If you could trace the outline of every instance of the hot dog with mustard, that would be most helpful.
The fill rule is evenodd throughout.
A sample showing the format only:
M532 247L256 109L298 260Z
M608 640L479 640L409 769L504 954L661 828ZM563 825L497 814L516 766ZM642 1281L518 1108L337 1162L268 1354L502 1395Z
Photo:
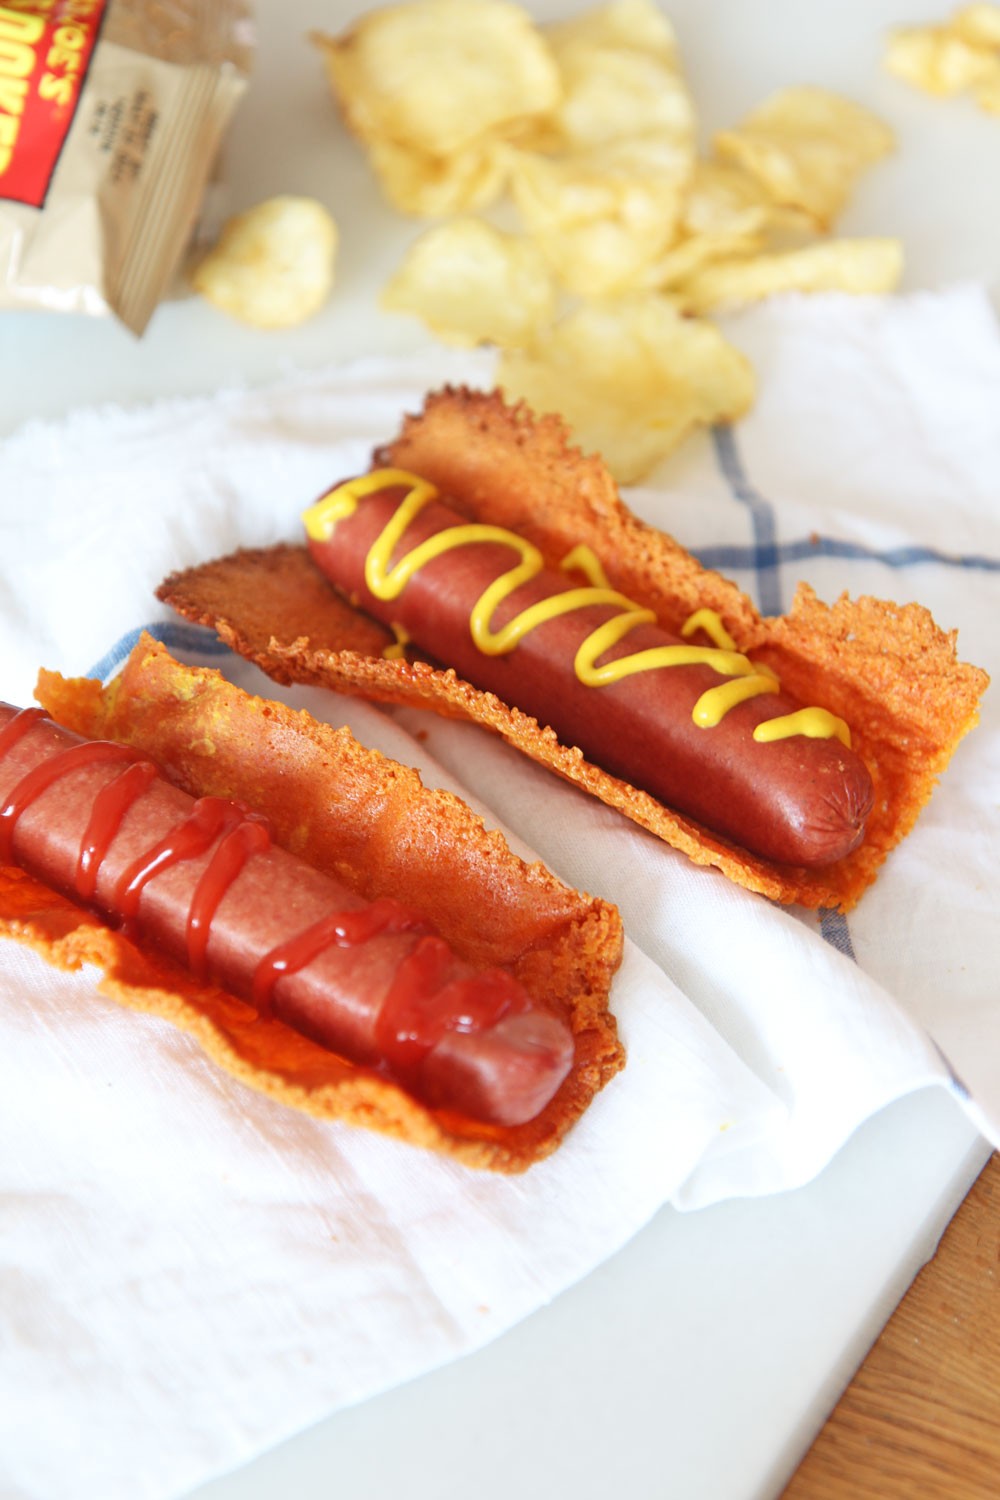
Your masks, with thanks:
M173 573L157 594L187 619L208 627L280 682L307 682L379 701L412 705L482 724L521 752L622 813L686 856L771 899L816 908L851 909L874 879L887 855L908 833L965 733L975 725L988 674L958 658L955 631L941 628L923 605L845 594L828 605L802 582L786 615L763 617L737 583L703 566L678 540L628 509L601 458L575 448L561 419L506 402L501 392L449 387L433 392L373 456L374 470L400 470L437 489L389 550L361 532L367 497L327 535L319 511L317 537L240 551ZM432 557L420 551L420 526L431 527L439 502L482 531ZM372 571L406 584L395 598L381 599L364 573ZM320 569L343 547L344 593ZM531 626L505 651L507 629L519 615ZM550 600L583 588L566 612ZM654 722L669 716L669 755ZM607 680L630 656L641 669ZM561 707L572 711L561 733L551 728ZM602 587L610 579L610 600L585 591ZM422 652L406 639L429 632ZM381 498L398 512L403 492ZM421 564L396 572L408 552ZM534 568L540 554L551 586Z
M804 706L782 693L776 674L739 652L714 611L694 612L679 638L660 629L653 613L608 586L591 551L568 556L563 567L584 572L590 581L575 583L545 567L539 550L507 528L467 521L419 476L388 467L336 485L304 513L309 549L316 564L347 599L476 685L552 727L564 743L578 746L593 762L764 858L809 867L828 865L850 853L862 839L874 792L866 765L851 751L849 725L822 707Z

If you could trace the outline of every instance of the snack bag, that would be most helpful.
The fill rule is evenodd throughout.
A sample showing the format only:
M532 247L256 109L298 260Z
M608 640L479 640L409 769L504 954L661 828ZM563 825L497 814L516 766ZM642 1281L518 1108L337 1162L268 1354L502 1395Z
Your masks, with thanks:
M245 0L218 0L207 6L184 0L167 8L142 0L8 0L0 5L0 306L37 306L62 311L115 315L135 333L141 333L168 285L187 244L223 131L247 80L252 46L252 20Z

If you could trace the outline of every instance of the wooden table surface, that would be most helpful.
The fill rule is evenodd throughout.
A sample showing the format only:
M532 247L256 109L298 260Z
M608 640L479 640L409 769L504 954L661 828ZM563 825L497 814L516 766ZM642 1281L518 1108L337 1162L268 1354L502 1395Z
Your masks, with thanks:
M784 1493L783 1500L979 1500L1000 1498L1000 1155L994 1154L949 1226L934 1257L920 1273L849 1386Z

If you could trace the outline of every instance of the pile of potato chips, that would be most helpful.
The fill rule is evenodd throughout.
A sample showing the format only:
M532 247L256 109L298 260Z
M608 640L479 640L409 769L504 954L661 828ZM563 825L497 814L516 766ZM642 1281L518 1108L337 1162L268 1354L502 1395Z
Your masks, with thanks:
M786 289L885 292L897 286L903 256L895 239L839 240L826 238L862 172L893 148L891 131L861 106L818 88L794 87L772 96L739 125L716 135L712 157L699 157L696 118L670 23L651 0L616 0L563 23L540 26L509 0L412 0L367 14L338 38L316 36L342 116L364 146L386 197L404 214L445 220L418 238L383 295L386 308L418 315L444 340L460 345L494 344L501 349L497 381L509 395L563 415L584 447L598 450L622 483L640 479L697 425L739 418L754 401L754 374L748 362L702 314ZM516 232L474 214L493 206L516 217Z
M948 97L969 91L980 108L990 113L1000 114L1000 4L976 3L961 8L943 25L899 28L890 35L884 61L890 73L931 94Z

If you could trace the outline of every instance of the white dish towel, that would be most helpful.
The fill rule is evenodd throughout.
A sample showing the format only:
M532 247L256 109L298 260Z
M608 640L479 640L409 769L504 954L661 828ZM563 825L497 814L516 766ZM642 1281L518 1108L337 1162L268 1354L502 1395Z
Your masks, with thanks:
M330 1412L483 1344L609 1257L667 1201L683 1208L790 1188L812 1178L858 1125L887 1102L932 1082L956 1092L983 1133L1000 1143L1000 903L1000 717L995 688L917 828L848 920L783 912L701 870L479 730L407 711L391 715L314 690L285 695L463 793L570 882L618 902L631 942L612 997L631 1060L554 1158L518 1179L479 1175L367 1134L301 1117L220 1074L183 1035L96 997L92 975L60 976L14 944L0 948L0 1492L22 1500L162 1500L238 1463ZM975 664L1000 671L1000 339L986 296L973 287L900 299L791 298L735 318L729 331L755 361L762 394L739 428L695 438L630 503L745 587L767 613L785 608L800 577L830 600L843 590L925 603ZM0 632L4 698L29 702L39 664L73 674L111 671L136 628L152 623L179 656L216 665L258 693L279 691L205 635L166 618L152 591L167 572L243 546L299 537L299 512L334 479L361 468L428 388L448 380L490 385L491 359L442 351L411 362L372 361L293 377L268 390L93 413L21 430L0 449Z

